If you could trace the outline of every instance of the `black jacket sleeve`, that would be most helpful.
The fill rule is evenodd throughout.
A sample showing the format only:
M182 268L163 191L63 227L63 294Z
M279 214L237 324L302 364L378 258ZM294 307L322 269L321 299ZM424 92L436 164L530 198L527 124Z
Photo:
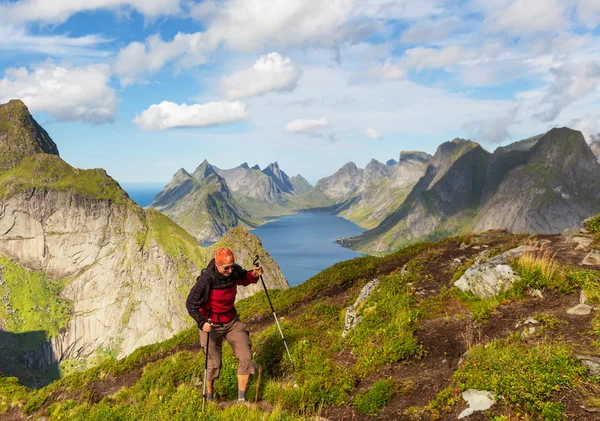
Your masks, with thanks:
M209 281L205 276L199 276L196 281L189 294L186 301L186 307L189 314L195 320L201 330L206 321L200 312L200 310L209 297L210 290Z

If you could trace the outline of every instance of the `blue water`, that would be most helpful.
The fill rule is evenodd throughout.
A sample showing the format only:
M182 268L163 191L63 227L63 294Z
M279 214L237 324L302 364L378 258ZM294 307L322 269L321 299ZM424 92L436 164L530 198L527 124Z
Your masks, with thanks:
M301 283L337 262L354 258L362 255L340 246L333 242L342 237L349 237L361 234L364 230L352 222L325 212L302 212L297 214L282 216L256 228L251 232L262 241L263 247L273 258L283 272L290 285L294 286ZM133 200L141 206L147 206L152 202L154 195L161 191L162 186L133 184L126 184L122 186ZM269 271L267 266L264 271Z
M165 185L152 184L140 183L120 183L121 187L127 192L130 198L140 206L145 207L151 204L155 195L159 193Z
M292 215L284 216L258 227L251 232L262 241L263 247L273 258L283 272L291 286L297 285L337 262L354 258L362 255L349 249L344 248L333 242L338 238L359 235L364 230L352 222L325 212L302 212ZM269 270L265 266L265 271Z

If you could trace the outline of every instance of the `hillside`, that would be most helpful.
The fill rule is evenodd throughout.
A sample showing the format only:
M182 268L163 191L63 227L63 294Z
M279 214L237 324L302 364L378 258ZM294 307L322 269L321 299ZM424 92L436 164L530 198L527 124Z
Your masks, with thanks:
M199 348L196 328L184 332L166 342L141 348L122 360L107 361L95 369L69 376L42 389L30 391L11 378L0 378L0 421L45 416L47 420L154 419L191 420L308 420L317 415L328 420L455 420L467 407L463 393L471 389L490 392L497 402L486 412L475 412L468 420L594 420L600 408L598 343L600 338L600 317L594 306L600 304L600 214L569 239L559 235L523 236L496 231L447 239L436 243L419 243L382 257L361 257L337 264L296 287L270 294L295 361L292 369L263 293L237 303L241 316L249 326L260 374L252 379L248 392L259 401L250 408L229 403L236 396L235 361L230 348L225 346L222 378L215 383L219 402L209 404L202 415L201 381L205 358ZM486 270L510 274L511 283L497 283L498 293L479 299L474 275ZM346 313L368 283L373 293L355 307L355 318ZM358 323L343 337L346 321L354 319ZM474 292L463 292L465 278Z
M154 210L144 210L135 204L117 182L100 169L83 170L72 167L60 158L56 145L38 124L21 101L16 100L0 106L0 148L3 152L0 169L0 327L2 333L0 371L17 375L29 385L39 386L67 372L83 368L107 357L124 357L140 346L162 341L187 328L191 324L185 308L185 298L197 275L211 258L210 251L201 247L192 236L165 216ZM249 255L266 254L258 241L249 241L245 234L227 239ZM265 280L275 288L288 286L280 271L273 271Z

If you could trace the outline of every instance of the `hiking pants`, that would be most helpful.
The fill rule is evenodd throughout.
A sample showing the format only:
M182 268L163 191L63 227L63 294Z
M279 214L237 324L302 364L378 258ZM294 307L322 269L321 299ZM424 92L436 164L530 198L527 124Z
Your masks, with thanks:
M220 374L223 339L225 339L231 346L239 362L237 375L255 374L255 369L251 353L251 343L248 330L246 330L246 325L236 316L231 322L222 324L214 324L211 329L208 353L208 363L207 380L211 380L218 379ZM200 330L200 340L203 351L206 352L206 346L207 332Z

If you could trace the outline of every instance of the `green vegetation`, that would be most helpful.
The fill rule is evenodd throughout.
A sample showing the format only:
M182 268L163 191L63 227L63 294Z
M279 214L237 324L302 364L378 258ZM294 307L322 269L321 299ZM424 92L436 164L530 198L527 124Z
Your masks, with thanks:
M585 369L578 362L566 345L549 343L530 344L521 339L520 335L513 335L508 338L496 340L484 345L478 345L471 349L465 362L454 375L455 383L461 390L474 389L491 391L498 395L502 395L507 403L528 413L541 413L544 420L562 420L560 404L550 400L552 392L559 390L563 387L572 387L576 379L585 373Z
M5 298L0 300L0 318L5 324L5 330L15 333L30 332L44 332L44 335L21 335L19 341L21 351L34 350L39 348L41 340L46 340L57 335L60 329L67 324L71 307L69 302L60 298L59 295L66 282L47 276L44 272L29 270L13 262L6 257L0 256L1 279L5 282L0 288L0 293Z
M350 336L350 342L353 346L353 352L358 356L357 369L362 373L369 373L382 367L385 363L396 362L411 357L420 357L424 353L414 334L418 315L416 307L411 291L406 284L409 277L397 274L380 277L381 284L358 311L356 315L362 315L361 322Z
M394 393L396 388L395 382L391 379L387 379L385 380L380 380L376 381L368 392L358 394L353 398L353 403L361 413L368 415L375 416L388 402Z
M93 199L108 200L116 204L125 204L129 202L127 194L120 187L117 182L107 175L105 171L101 169L83 170L72 167L56 155L41 153L27 156L15 167L0 173L0 200L31 189L41 189L65 191Z
M201 382L205 360L197 348L198 330L194 327L163 343L140 348L123 360L107 359L94 368L67 376L40 390L29 390L12 381L15 397L8 397L9 389L0 387L0 406L22 406L24 413L47 416L49 420L159 419L202 420L248 419L253 420L306 420L336 405L376 418L386 406L393 404L396 412L400 394L416 394L411 378L400 385L390 378L388 368L399 368L398 363L413 364L413 368L429 360L417 334L436 326L440 329L463 324L467 307L475 320L486 320L498 306L525 297L525 291L533 286L572 293L583 287L591 303L600 300L598 272L566 267L555 267L544 260L528 258L513 264L525 280L499 297L485 301L460 292L451 284L471 263L476 253L465 251L467 258L461 267L440 261L440 256L463 242L474 244L476 238L454 238L437 243L419 243L383 257L365 256L336 264L296 287L286 290L272 290L270 294L291 352L294 366L290 363L264 294L258 294L236 304L242 319L262 327L251 332L258 374L252 377L247 392L250 402L257 396L261 409L235 405L223 410L211 402L201 414ZM438 383L437 396L432 400L396 413L402 419L443 418L443 413L456 409L462 391L471 388L491 391L504 398L494 407L493 419L502 420L506 414L557 421L564 415L561 401L565 388L594 387L593 381L584 379L585 370L576 359L568 342L555 343L550 340L564 327L564 321L550 313L539 311L533 315L551 335L523 337L518 334L478 344L476 340L466 343L467 355L450 382ZM214 387L219 400L235 400L237 392L237 362L230 347L224 346L221 375ZM363 286L375 277L381 282L371 296L355 309L361 322L342 339L346 307L354 302ZM100 385L111 379L123 379L111 394L99 394ZM357 385L364 383L371 387L355 394ZM186 256L186 249L174 248L180 258ZM149 229L148 238L157 238L158 230ZM174 231L163 235L183 235ZM415 291L425 291L425 295L417 295Z
M11 377L4 377L0 372L0 414L7 412L12 407L26 400L29 392L29 390L20 383L17 378Z

